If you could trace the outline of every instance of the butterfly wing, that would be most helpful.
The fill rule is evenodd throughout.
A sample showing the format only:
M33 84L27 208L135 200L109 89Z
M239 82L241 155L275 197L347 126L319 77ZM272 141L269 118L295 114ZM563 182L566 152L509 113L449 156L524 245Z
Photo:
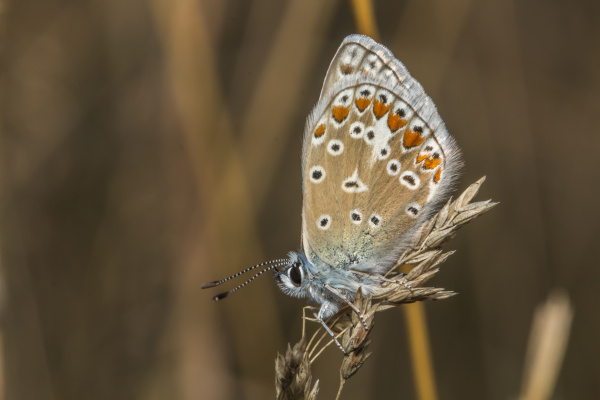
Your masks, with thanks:
M407 80L414 81L408 84L421 85L412 78L403 64L395 58L391 51L367 36L355 34L346 37L338 49L330 65L324 81L320 97L321 100L325 94L330 93L331 88L339 81L349 77L364 76L378 77L386 81L392 87L403 81Z
M329 69L320 99L308 120L305 132L303 152L303 245L307 258L314 265L370 271L384 271L389 268L422 223L446 201L461 164L458 148L446 129L433 103L416 80L410 76L406 69L386 48L363 36L353 35L344 40Z

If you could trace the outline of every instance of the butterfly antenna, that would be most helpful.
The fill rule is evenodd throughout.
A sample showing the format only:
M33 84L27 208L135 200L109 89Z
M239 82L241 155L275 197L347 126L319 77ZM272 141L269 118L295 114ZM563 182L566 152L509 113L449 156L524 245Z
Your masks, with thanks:
M215 301L219 301L231 294L242 288L264 273L271 270L289 263L289 260L285 260L285 262L281 262L278 264L271 265L268 267L260 271L249 279L243 283L236 287L226 292L221 293L212 298Z
M203 284L201 288L204 289L214 287L226 282L248 272L254 269L261 267L265 265L284 262L289 262L289 259L276 259L278 260L273 260L261 263L253 266L237 273L229 277L216 281L214 281Z

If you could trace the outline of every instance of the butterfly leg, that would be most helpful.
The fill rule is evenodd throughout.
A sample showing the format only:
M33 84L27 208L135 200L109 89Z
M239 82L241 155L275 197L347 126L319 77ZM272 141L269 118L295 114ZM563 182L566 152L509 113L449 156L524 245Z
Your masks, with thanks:
M302 326L302 337L305 337L306 331L306 322L307 320L315 322L313 320L307 317L307 310L311 310L315 316L316 317L315 312L314 314L315 307L313 306L307 306L303 307L302 317L303 321Z
M407 288L412 292L414 292L414 288L408 284L408 280L404 278L408 275L404 273L400 273L399 280L395 281L399 284Z
M342 352L346 355L346 353L333 332L328 326L325 321L323 317L327 311L328 306L325 302L321 307L318 314L313 311L313 313L315 317L321 324L326 331L332 338L335 343Z
M347 304L358 316L361 321L362 324L366 331L370 330L367 324L361 311L344 296L341 293L331 286L327 284L325 284L325 286L330 292L334 294Z

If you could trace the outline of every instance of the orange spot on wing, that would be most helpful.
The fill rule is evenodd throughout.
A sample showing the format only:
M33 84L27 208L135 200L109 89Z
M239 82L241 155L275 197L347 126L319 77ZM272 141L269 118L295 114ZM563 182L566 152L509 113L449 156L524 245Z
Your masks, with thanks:
M373 107L373 111L376 118L379 119L384 115L386 114L389 109L390 109L391 105L385 105L382 101L378 100L377 99L374 103Z
M401 117L397 114L393 113L390 113L388 117L388 125L391 131L394 132L403 127L406 125L407 121Z
M351 65L345 64L340 66L340 69L343 75L348 75L352 73L354 69Z
M439 168L436 172L434 176L433 181L436 183L438 183L441 177L442 168Z
M426 169L433 169L440 165L441 163L441 159L438 157L430 157L424 162L423 167Z
M355 100L356 107L360 110L358 111L362 112L370 105L371 101L370 99L366 98L359 98Z
M421 154L417 156L416 162L417 164L428 158L429 156L428 154L422 155Z
M349 113L350 108L349 107L339 106L335 106L332 111L332 115L336 121L340 123L346 119Z
M408 149L419 145L423 143L424 142L424 138L417 132L416 132L411 129L409 129L404 135L404 147Z
M314 137L317 138L321 137L325 133L326 127L324 124L320 124L316 129L314 133Z

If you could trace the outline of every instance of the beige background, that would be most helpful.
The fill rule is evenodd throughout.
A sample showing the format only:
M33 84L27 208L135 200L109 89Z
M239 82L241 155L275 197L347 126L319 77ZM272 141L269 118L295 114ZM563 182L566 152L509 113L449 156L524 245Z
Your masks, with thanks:
M280 257L299 247L301 200L300 153L304 121L317 99L329 63L342 39L357 30L350 4L345 1L48 0L1 1L2 83L0 90L0 222L2 385L5 399L273 399L274 355L299 338L302 301L285 297L266 276L220 304L209 301L215 291L200 291L200 285L265 260ZM600 236L598 204L598 155L600 151L600 4L596 1L375 1L380 38L408 68L434 99L449 129L463 149L466 166L459 190L487 174L479 199L501 201L500 206L459 232L448 248L458 249L431 284L461 292L458 297L426 305L436 379L441 399L509 399L519 394L525 352L534 309L556 287L569 292L575 312L572 333L553 399L600 399L600 322L597 309L600 272L596 252ZM346 386L344 399L415 398L403 314L397 309L377 317L370 360ZM333 348L315 365L314 374L321 379L321 399L333 398L341 355Z

